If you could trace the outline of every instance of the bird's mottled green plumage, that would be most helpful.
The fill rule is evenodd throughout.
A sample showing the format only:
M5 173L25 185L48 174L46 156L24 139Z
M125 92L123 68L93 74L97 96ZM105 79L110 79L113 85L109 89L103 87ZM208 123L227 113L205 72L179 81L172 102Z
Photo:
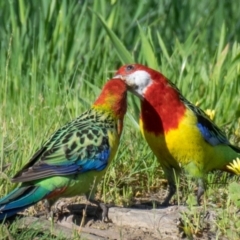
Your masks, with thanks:
M43 199L48 199L52 205L59 197L69 197L81 194L85 194L93 201L96 185L106 171L111 161L114 157L118 147L123 125L123 120L126 110L126 85L120 79L114 79L107 82L100 95L91 108L76 119L64 126L54 133L46 143L33 156L30 160L12 179L13 182L22 182L21 186L2 199L0 201L0 220L13 215L17 212Z
M71 165L80 160L87 159L92 162L97 153L109 148L109 136L114 135L117 137L117 124L112 117L110 112L96 110L92 108L73 121L67 124L54 133L50 138L43 146L31 159L23 169L14 176L12 180L14 182L28 182L34 180L56 175L68 175L68 173L60 173L54 169L50 169L44 170L40 167L45 164L56 166Z

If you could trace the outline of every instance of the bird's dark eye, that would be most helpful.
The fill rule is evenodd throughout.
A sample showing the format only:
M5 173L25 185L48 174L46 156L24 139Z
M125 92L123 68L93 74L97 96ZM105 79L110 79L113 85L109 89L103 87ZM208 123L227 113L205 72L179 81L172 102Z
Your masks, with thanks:
M126 71L130 71L134 69L134 66L133 65L129 65L127 66L126 67Z

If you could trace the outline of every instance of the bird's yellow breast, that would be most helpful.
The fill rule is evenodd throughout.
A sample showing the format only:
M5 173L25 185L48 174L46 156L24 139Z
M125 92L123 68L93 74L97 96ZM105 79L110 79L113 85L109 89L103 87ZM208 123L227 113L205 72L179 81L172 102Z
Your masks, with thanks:
M184 166L190 163L194 162L200 171L208 171L214 169L218 169L222 167L227 159L226 154L227 151L231 151L228 146L221 145L217 146L213 146L206 142L202 135L197 126L197 119L193 112L187 110L184 116L179 122L178 127L162 134L157 134L152 132L148 132L144 127L144 122L140 121L140 125L141 131L146 140L154 153L157 157L163 167L173 167L177 169L180 166Z

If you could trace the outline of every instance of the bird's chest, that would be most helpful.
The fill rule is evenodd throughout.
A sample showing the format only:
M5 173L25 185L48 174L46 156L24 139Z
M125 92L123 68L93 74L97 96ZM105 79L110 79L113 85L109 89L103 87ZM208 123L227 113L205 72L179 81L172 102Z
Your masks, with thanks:
M144 123L140 121L141 131L152 150L162 164L174 166L176 167L180 165L184 165L192 161L196 161L197 164L201 164L201 159L203 159L204 151L203 149L205 144L201 135L196 126L196 122L191 119L185 119L181 122L180 122L177 128L169 130L161 134L157 134L147 131L144 127Z

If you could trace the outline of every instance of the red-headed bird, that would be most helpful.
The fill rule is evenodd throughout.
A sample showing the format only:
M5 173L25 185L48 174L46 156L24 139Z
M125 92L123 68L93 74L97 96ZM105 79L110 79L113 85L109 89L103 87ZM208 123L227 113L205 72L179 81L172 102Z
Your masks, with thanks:
M21 185L0 200L0 220L9 217L41 200L46 199L52 205L59 197L69 197L84 194L89 198L89 200L95 203L94 196L97 184L107 169L110 163L113 159L118 148L120 137L122 132L124 116L126 112L127 86L121 79L112 79L107 82L103 88L101 93L90 109L71 122L70 122L55 132L45 144L37 151L26 165L13 177L12 182L18 183L22 183ZM102 203L97 204L103 209L103 220L108 217L106 206Z
M198 186L197 201L200 205L200 199L204 191L204 181L207 172L215 169L232 171L226 167L231 162L239 156L240 148L231 145L224 133L215 125L201 109L195 106L186 99L175 85L159 72L145 66L139 64L123 65L117 72L115 77L122 78L128 86L130 91L140 98L141 102L140 127L142 133L161 165L169 184L169 191L162 205L168 205L171 198L176 191L174 170L178 176L182 168L191 176L198 179Z

